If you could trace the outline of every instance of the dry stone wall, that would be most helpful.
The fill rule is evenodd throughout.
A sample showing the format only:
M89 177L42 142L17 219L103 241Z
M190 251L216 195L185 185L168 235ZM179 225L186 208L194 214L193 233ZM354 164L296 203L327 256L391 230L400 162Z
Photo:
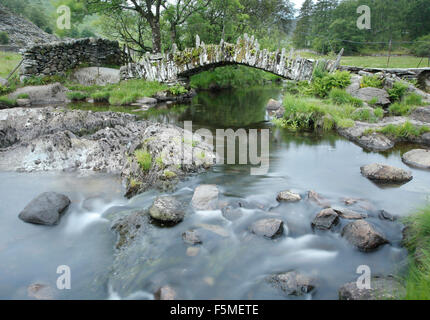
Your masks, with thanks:
M60 42L55 42L48 44L40 45L36 45L26 50L23 54L23 62L21 68L21 76L25 77L45 75L55 75L80 66L104 66L115 65L119 66L123 65L123 54L119 46L118 42L104 39L87 38Z

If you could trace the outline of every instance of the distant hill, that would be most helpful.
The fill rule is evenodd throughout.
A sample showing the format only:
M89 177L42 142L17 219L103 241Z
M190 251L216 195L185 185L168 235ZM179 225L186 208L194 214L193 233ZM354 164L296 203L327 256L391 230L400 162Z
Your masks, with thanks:
M31 22L21 17L16 15L6 8L0 4L0 32L5 32L8 34L10 41L9 45L18 47L23 48L39 43L44 43L51 42L60 40L54 35L45 32L41 29Z

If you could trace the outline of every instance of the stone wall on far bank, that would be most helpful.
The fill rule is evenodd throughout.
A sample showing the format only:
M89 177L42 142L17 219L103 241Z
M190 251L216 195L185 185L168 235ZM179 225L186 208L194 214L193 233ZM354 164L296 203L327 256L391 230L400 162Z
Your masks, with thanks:
M113 41L97 38L84 38L80 39L61 42L55 42L48 44L36 45L28 49L23 52L23 61L20 72L21 77L42 76L55 75L80 66L119 66L123 65L123 54L117 41Z

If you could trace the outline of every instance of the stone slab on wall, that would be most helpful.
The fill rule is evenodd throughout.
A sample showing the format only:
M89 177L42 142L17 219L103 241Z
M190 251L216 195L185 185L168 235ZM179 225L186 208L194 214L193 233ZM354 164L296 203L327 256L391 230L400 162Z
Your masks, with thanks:
M119 66L123 64L123 54L117 41L113 41L97 38L86 38L61 42L55 42L48 44L36 45L28 49L23 52L23 62L20 72L23 77L60 74L68 70L76 68L80 66L104 66L115 65Z

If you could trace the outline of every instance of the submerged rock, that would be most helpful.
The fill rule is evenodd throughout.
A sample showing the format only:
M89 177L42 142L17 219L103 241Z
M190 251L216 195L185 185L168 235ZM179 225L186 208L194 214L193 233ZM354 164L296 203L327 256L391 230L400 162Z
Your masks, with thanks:
M362 175L371 180L382 183L404 183L413 179L412 175L410 171L406 171L402 169L387 165L375 163L360 167Z
M392 222L397 220L397 217L396 217L384 210L380 210L382 211L379 211L378 216L381 220L385 220L392 221Z
M328 230L339 223L339 218L337 213L331 208L327 208L318 213L316 217L314 219L311 224L313 228L319 229L322 230Z
M27 293L29 298L39 300L53 300L54 298L54 291L50 286L42 284L36 283L32 284L27 287Z
M24 221L29 223L45 225L54 225L58 223L61 217L61 215L67 208L70 204L70 200L67 196L53 192L46 192L41 194L34 199L23 209L19 215L19 218Z
M277 201L294 202L299 201L301 200L301 196L298 194L294 193L290 191L283 191L277 194Z
M282 220L278 219L270 218L268 219L262 219L255 222L251 225L250 230L253 233L259 236L264 236L264 237L272 239L278 237L282 235L284 230L283 229L284 224Z
M192 203L193 207L197 210L215 210L218 206L218 201L219 191L216 185L199 185L195 190L192 199Z
M388 276L390 277L372 277L370 284L372 289L358 289L356 281L344 284L343 286L339 288L339 300L388 300L399 299L403 298L405 291L399 282L395 278Z
M337 207L332 209L334 209L334 210L341 218L351 220L357 220L367 218L367 215L365 214L358 213L352 210L345 208L341 208Z
M147 228L149 222L147 213L143 211L137 211L130 214L125 215L120 217L112 223L111 229L117 233L118 237L116 244L116 249L127 248L137 237L141 235L143 231Z
M168 286L163 286L155 292L154 296L155 300L175 300L177 295L175 290L172 287Z
M149 210L149 213L152 218L158 221L168 223L176 224L183 220L185 213L181 203L173 197L169 196L165 196L161 197L157 197L153 204Z
M295 271L291 271L289 272L280 274L272 275L268 280L273 286L278 288L282 290L285 294L289 295L293 295L300 296L304 294L310 293L315 287L315 281L314 279L303 274L299 273Z
M415 167L425 169L430 169L430 150L422 149L415 149L405 153L402 157L402 161L406 164Z
M384 244L388 243L388 241L383 234L375 230L375 228L371 224L364 220L358 220L348 224L343 228L342 233L342 237L347 238L348 242L355 246L362 251L371 251L375 249Z
M196 230L188 230L182 234L182 238L184 242L191 245L200 244L202 243L202 241L199 234Z
M308 199L313 202L319 206L326 208L330 207L330 202L326 199L316 192L312 190L308 192Z

